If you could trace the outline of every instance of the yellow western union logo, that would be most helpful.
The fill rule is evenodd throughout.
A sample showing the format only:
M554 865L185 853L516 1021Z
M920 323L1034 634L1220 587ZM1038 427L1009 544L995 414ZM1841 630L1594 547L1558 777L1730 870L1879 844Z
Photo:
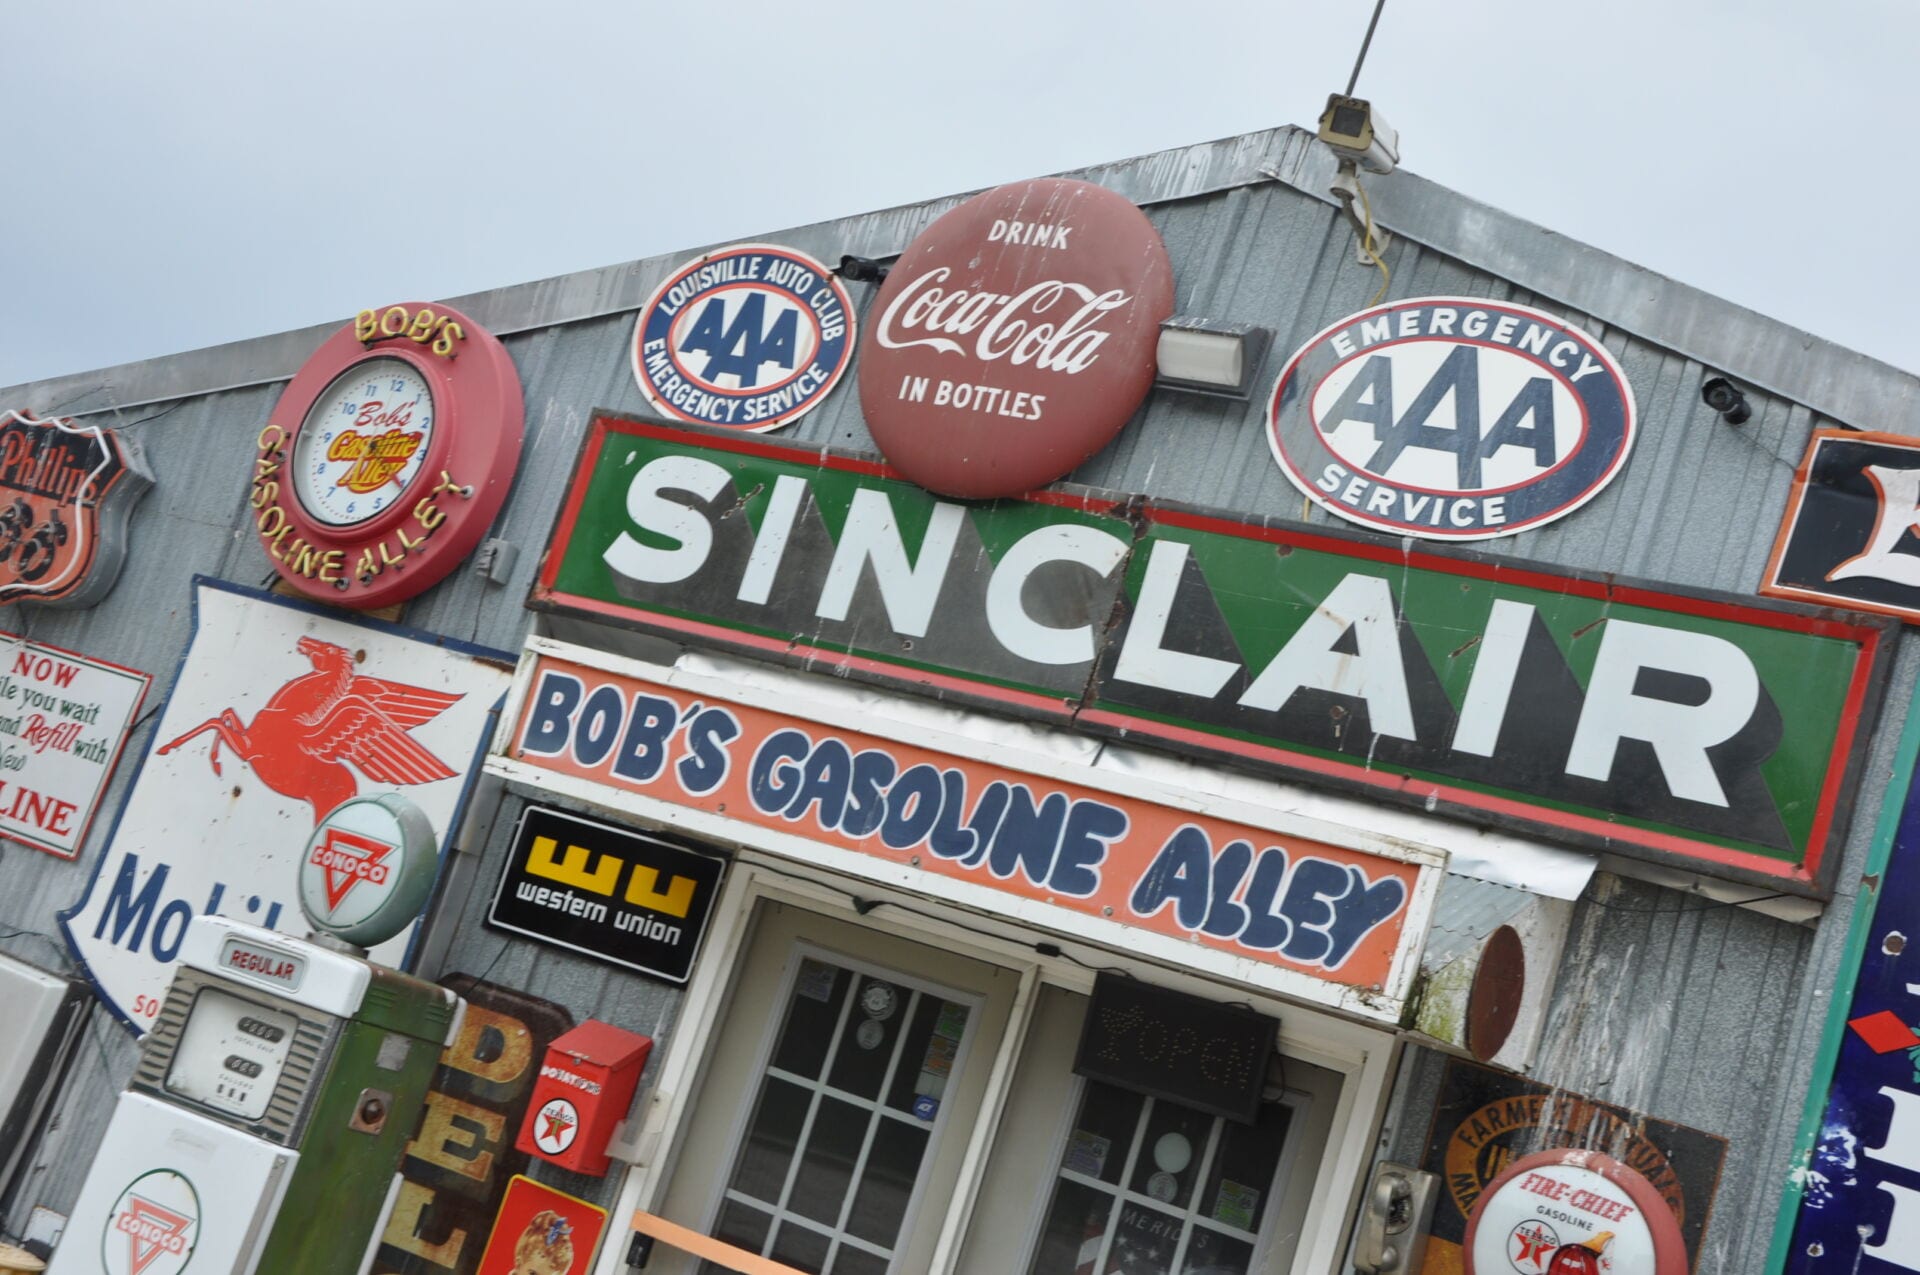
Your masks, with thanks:
M534 837L526 865L527 873L606 896L613 896L627 863L619 857L601 852L596 865L594 852L584 847L568 844L562 853L555 837ZM660 870L641 864L634 864L623 898L630 904L684 919L690 910L698 884L694 879L676 875L668 876L666 888L660 889Z

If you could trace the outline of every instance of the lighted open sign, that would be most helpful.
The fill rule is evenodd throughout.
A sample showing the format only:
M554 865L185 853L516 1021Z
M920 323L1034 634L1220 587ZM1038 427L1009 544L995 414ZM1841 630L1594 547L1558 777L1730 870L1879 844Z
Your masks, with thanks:
M1102 973L1097 977L1074 1067L1077 1074L1246 1123L1255 1121L1277 1035L1278 1020L1242 1007L1221 1004L1126 977Z

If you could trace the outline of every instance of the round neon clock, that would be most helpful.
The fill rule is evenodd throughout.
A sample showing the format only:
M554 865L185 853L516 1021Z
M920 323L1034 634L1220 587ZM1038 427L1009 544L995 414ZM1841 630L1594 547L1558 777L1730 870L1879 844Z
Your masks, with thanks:
M258 437L250 505L261 542L279 574L301 594L365 610L404 601L442 579L473 550L498 512L512 481L522 443L524 410L518 374L503 345L463 315L448 308L406 303L365 311L327 340L293 379Z

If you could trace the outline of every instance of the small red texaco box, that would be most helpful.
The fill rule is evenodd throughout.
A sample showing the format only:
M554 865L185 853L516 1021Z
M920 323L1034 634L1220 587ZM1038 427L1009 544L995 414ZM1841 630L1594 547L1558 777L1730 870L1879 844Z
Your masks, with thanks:
M605 1151L616 1125L625 1117L653 1044L652 1039L590 1019L557 1038L548 1048L515 1148L576 1172L603 1176L611 1162Z

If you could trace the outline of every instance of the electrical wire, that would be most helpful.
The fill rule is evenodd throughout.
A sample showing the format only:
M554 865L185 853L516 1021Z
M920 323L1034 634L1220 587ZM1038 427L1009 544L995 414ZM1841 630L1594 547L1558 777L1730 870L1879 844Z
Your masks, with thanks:
M1376 305L1385 297L1391 282L1391 271L1374 247L1373 232L1373 217L1364 184L1360 181L1356 171L1353 183L1358 191L1365 216L1364 226L1361 239L1361 247L1381 273L1383 281L1379 289L1368 303L1368 307Z

